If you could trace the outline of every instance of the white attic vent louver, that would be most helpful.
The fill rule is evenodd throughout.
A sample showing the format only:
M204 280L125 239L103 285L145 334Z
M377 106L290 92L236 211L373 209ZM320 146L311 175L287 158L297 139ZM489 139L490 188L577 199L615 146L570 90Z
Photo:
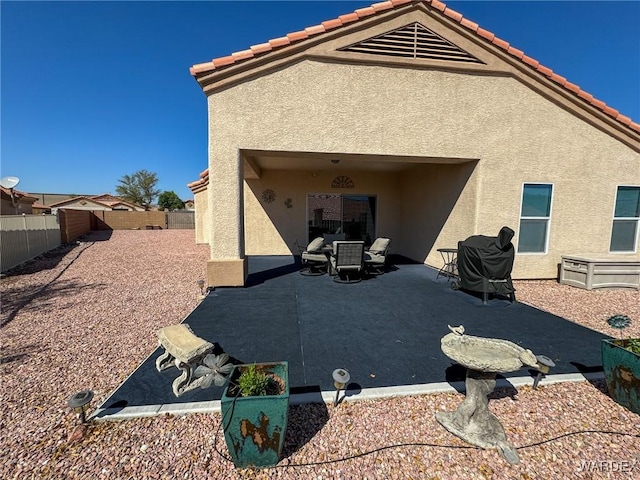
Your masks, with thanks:
M473 63L483 63L472 55L418 23L414 23L393 31L371 38L339 50L343 51L417 59L426 59Z

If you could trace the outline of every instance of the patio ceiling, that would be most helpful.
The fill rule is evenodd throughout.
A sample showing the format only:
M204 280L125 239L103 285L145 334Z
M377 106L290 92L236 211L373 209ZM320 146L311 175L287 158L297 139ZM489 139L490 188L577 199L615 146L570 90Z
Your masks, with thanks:
M259 178L261 170L295 170L314 171L329 170L334 171L339 170L352 171L356 170L392 173L405 171L422 164L460 164L474 161L478 159L460 158L377 155L315 152L291 152L273 151L243 150L245 178Z

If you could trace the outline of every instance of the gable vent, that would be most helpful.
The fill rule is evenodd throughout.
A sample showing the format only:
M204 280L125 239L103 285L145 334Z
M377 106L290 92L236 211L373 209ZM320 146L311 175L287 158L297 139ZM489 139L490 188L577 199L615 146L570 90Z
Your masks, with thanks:
M340 49L342 51L418 59L426 59L474 63L483 63L472 55L418 23L414 23L394 31L388 32L379 36L371 38L353 45Z

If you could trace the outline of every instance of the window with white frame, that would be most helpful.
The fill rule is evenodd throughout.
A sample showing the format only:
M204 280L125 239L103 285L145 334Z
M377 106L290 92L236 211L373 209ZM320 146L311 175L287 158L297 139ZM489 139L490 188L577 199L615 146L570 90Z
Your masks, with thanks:
M518 240L518 253L546 253L547 249L552 200L553 187L552 184L524 183L523 188Z
M640 187L636 186L618 186L617 191L614 212L610 248L610 252L635 252L637 247L638 231L638 225L640 222Z

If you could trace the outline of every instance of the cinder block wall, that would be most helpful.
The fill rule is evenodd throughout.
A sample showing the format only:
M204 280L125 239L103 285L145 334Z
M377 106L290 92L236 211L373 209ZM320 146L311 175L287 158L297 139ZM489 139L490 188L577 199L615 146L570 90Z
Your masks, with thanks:
M92 230L92 219L93 215L91 211L83 210L63 209L59 209L58 214L60 222L61 242L64 243L70 243L82 235L87 233Z
M119 230L145 229L149 226L159 227L162 229L166 229L166 217L165 212L157 211L140 211L136 212L128 211L93 211L98 220L96 229Z
M157 228L166 229L166 219L165 212L155 211L142 211L138 212L128 211L116 211L60 209L58 211L60 219L61 239L63 243L68 243L73 241L82 235L94 230L128 230L139 229L143 230L150 226Z

